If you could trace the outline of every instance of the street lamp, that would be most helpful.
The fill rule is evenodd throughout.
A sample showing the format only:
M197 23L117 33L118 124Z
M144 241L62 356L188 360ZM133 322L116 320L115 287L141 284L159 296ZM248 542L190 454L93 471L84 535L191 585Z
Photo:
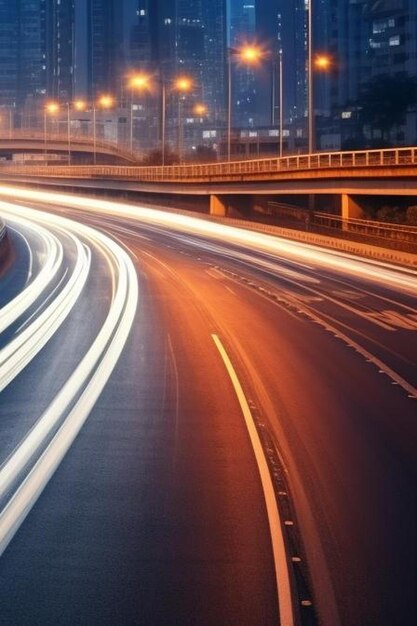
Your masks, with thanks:
M71 163L71 108L79 112L86 110L86 103L82 100L77 100L72 103L68 102L66 103L67 109L67 120L68 142L68 160L69 166Z
M234 57L243 63L249 65L256 65L262 58L264 54L262 49L256 45L248 45L238 49L234 48L228 48L228 117L227 132L228 162L231 158L231 137L232 115L232 58Z
M203 104L196 104L193 110L194 114L198 115L196 116L202 117L206 115L208 111L207 106Z
M315 58L313 51L313 0L308 0L308 150L311 155L315 149L315 132L314 95L314 70L323 71L328 71L331 67L332 61L330 56L323 54L317 55Z
M56 102L50 102L45 105L44 110L44 152L45 160L46 162L47 146L47 118L48 114L52 116L58 113L60 108L58 103Z
M182 98L181 96L189 92L192 88L193 84L191 79L187 77L178 77L174 82L174 88L178 93L178 154L179 162L182 163L183 141L184 127L183 123Z
M96 135L96 111L97 107L104 109L108 109L112 107L114 103L114 98L110 95L107 94L100 97L97 102L93 103L93 151L94 155L93 160L95 166L97 162L97 155L96 144L97 140Z
M130 89L131 96L130 109L130 151L133 152L133 96L135 90L141 92L150 88L150 76L143 74L136 74L130 77L128 85Z

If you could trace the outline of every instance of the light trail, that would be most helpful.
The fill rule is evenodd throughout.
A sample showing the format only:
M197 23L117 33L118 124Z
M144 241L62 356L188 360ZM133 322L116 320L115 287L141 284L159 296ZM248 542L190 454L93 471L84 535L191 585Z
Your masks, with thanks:
M11 215L8 211L15 206L8 203L0 202L0 210L4 216L9 215L9 221L17 227L23 228L32 232L42 244L44 250L42 268L34 279L26 285L24 289L12 300L2 307L0 311L0 334L18 319L39 297L51 282L56 275L63 262L63 250L62 245L55 235L49 232L39 224L35 227L29 221L14 213ZM32 274L32 261L31 259L28 279ZM26 242L30 251L30 244Z
M77 261L71 276L65 285L42 313L34 317L32 322L23 330L0 351L0 392L4 389L26 366L40 351L55 333L67 317L79 298L89 274L91 258L89 250L85 248L79 240L71 236L77 252Z
M63 387L26 437L17 447L0 469L0 500L4 498L15 488L0 514L0 555L4 551L63 458L82 427L108 380L123 350L132 327L138 303L138 286L135 268L128 254L114 241L100 232L62 217L14 205L14 209L32 221L54 229L59 228L69 236L85 240L105 257L112 275L113 293L111 304L105 321L90 347ZM72 302L77 292L79 297L82 287L74 285L81 282L86 270L84 245L78 242L79 261L78 270L74 270L67 290L68 302ZM16 484L24 472L28 472L20 484Z
M313 264L345 274L349 274L362 279L367 279L379 284L386 285L415 296L417 288L417 272L411 269L398 269L385 263L367 259L360 259L349 254L332 250L327 250L314 246L244 229L178 213L89 198L67 194L21 189L12 187L0 186L0 195L8 196L84 210L128 217L132 219L169 228L188 233L247 246L255 250L282 255L307 263Z

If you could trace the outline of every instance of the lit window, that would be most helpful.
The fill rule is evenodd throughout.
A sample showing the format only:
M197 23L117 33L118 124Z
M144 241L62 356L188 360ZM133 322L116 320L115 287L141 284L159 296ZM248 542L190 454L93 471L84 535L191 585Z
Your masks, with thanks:
M399 35L395 35L389 38L389 46L399 46L400 44L400 37Z

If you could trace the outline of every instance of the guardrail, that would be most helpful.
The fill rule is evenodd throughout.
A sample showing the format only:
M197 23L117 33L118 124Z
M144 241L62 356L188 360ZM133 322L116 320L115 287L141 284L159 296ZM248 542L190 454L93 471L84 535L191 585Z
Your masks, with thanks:
M417 252L417 227L412 225L404 225L352 218L344 218L331 214L314 212L312 222L314 227L322 227L336 231L342 232L346 236L358 235L365 238L369 241L373 240L381 242L385 241L396 242L403 248L405 243L409 245L405 246L412 252Z
M264 176L304 171L355 169L374 168L397 168L401 166L417 166L417 147L346 152L319 153L273 158L203 164L192 164L165 166L53 166L48 168L40 166L21 166L26 169L12 168L15 173L21 172L38 176L48 176L82 178L120 178L126 180L153 182L219 182L251 180Z
M68 144L68 132L53 133L47 132L46 137L44 131L17 129L1 137L0 142L27 141L32 140L42 142L42 144L50 142L60 142ZM96 138L95 142L96 148L106 149L114 154L122 155L133 160L138 161L139 157L136 153L132 152L128 148L121 145L117 142ZM70 143L76 143L90 147L93 149L94 145L94 140L91 136L71 131Z

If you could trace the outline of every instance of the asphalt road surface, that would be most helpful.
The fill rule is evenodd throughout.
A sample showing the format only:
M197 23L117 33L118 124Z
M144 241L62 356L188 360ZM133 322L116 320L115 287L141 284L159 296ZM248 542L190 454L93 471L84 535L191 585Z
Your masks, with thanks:
M288 625L299 624L403 626L416 623L415 592L417 580L416 470L417 466L417 278L415 273L197 219L96 200L80 200L27 192L5 192L0 211L8 223L17 260L0 282L0 507L0 624Z

